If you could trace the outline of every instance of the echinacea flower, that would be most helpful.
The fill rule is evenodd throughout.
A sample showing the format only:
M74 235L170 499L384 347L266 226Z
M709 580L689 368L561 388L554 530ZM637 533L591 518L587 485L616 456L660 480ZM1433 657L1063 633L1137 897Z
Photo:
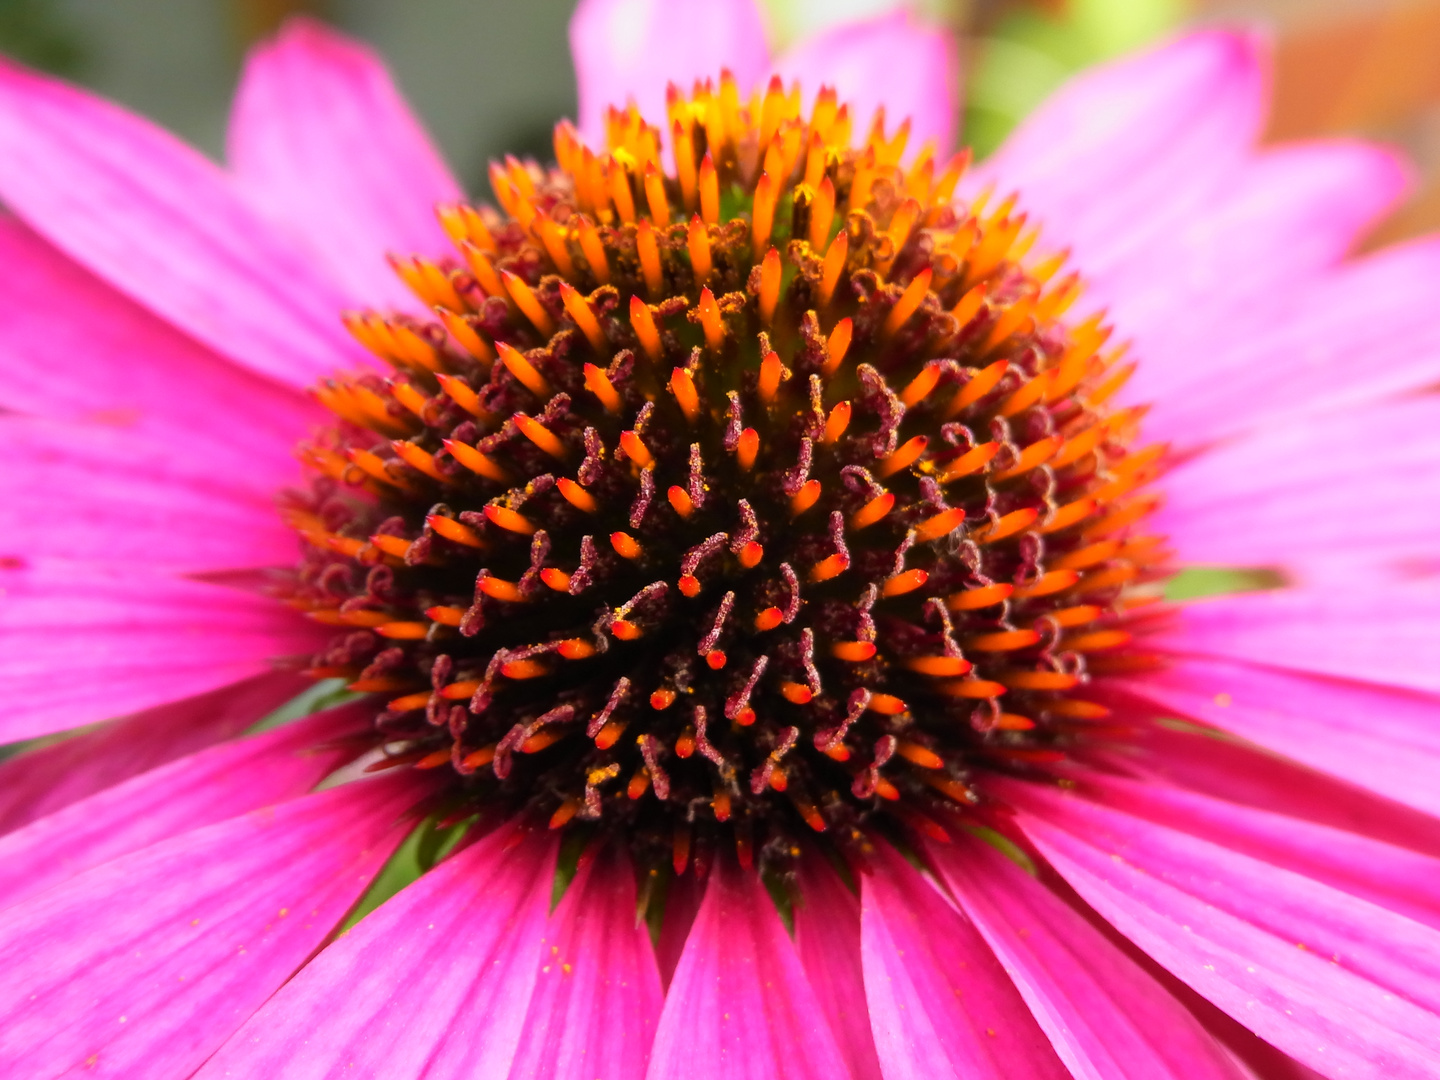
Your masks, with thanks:
M1440 1075L1440 763L1434 496L1440 491L1439 246L1431 240L1352 259L1355 239L1403 190L1406 172L1387 152L1348 142L1256 149L1265 98L1264 44L1248 33L1200 32L1078 78L981 167L912 138L893 99L878 123L824 86L824 62L903 76L907 57L874 26L810 45L806 81L775 78L742 3L711 4L714 37L698 44L657 5L632 7L630 72L686 55L717 69L656 101L604 71L617 60L589 2L575 23L583 86L603 85L616 108L556 129L556 165L496 163L493 207L467 204L372 56L312 24L296 23L247 65L226 173L115 107L14 67L0 71L0 347L7 468L0 476L0 739L74 731L0 767L0 1076L1054 1078L1426 1077ZM447 857L352 926L349 916L404 836L463 830ZM1238 567L1255 589L1186 605L1165 604L1161 587L1183 565ZM246 734L318 675L345 679L354 701Z

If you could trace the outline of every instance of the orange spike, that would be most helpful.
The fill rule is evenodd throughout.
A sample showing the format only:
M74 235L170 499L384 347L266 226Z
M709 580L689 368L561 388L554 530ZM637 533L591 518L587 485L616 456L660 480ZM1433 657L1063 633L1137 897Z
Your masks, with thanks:
M790 508L792 516L798 516L813 506L818 500L822 492L822 486L820 480L810 479L803 484L798 492L791 497Z
M881 591L883 596L887 598L906 594L923 586L928 580L929 574L924 569L913 569L892 576L885 581Z
M510 479L509 474L492 459L469 445L452 440L444 440L444 448L463 466L476 474L501 483L508 483Z
M916 525L913 530L917 543L925 543L940 539L948 535L964 521L965 513L962 508L954 508L933 516Z
M1016 586L1013 594L1016 599L1029 599L1049 595L1069 588L1076 584L1079 579L1079 573L1073 570L1054 570L1046 573L1028 585Z
M391 396L417 417L423 417L424 412L427 402L425 395L412 384L407 382L393 382L388 386Z
M924 436L915 436L903 444L894 452L880 462L876 468L876 474L881 478L887 477L913 464L922 454L928 444L928 438Z
M853 514L850 520L850 528L858 531L883 519L893 507L895 502L895 496L887 492L871 500Z
M527 659L507 662L501 666L500 671L503 676L512 680L521 681L545 676L550 672L546 665L536 660ZM527 749L529 741L521 746L522 752L535 752L535 749ZM532 736L533 740L539 736Z
M757 632L763 632L776 628L783 620L783 612L777 607L772 606L761 611L754 619L754 627Z
M580 485L570 478L562 478L557 482L557 487L565 500L577 509L592 514L598 511L599 505L593 496Z
M958 329L963 330L977 316L984 305L986 300L988 288L985 283L981 283L968 290L950 311L956 321Z
M701 408L697 390L693 378L685 368L675 367L672 374L669 387L689 422L694 423L700 418Z
M427 517L427 523L436 534L457 543L474 548L482 548L486 545L476 532L468 526L454 519L438 514L432 514Z
M971 663L961 657L941 656L919 656L910 658L903 662L904 667L919 674L935 677L954 677L968 674L972 669Z
M606 164L607 193L614 204L619 219L625 223L633 223L637 217L627 169L621 162L611 156Z
M710 243L706 226L697 215L692 217L687 227L687 246L696 283L702 286L709 278L713 270Z
M554 322L531 288L523 279L508 271L500 271L500 277L510 297L525 316L544 337L553 335L555 328Z
M998 681L1010 689L1040 691L1059 691L1071 689L1079 684L1079 677L1070 674L1051 671L1021 671L1004 673L996 677Z
M975 373L954 397L944 413L947 418L955 416L964 409L977 402L993 390L1009 369L1009 362L1005 360L998 360Z
M612 546L617 553L628 559L637 559L642 553L642 547L635 539L625 532L618 531L611 534Z
M551 456L562 460L568 457L564 443L542 423L523 413L519 413L514 416L514 422L518 430L537 447Z
M668 500L675 511L683 518L688 518L693 511L693 502L685 489L677 486L671 486L667 493Z
M1035 508L1024 508L1007 514L998 519L992 527L985 527L972 534L972 538L983 543L991 543L1006 538L1027 528L1038 518L1039 511Z
M925 295L930 288L930 277L933 273L927 265L904 290L886 318L886 322L880 329L880 336L884 338L893 337L897 330L909 321L914 312L919 311Z
M815 564L811 569L807 579L813 583L820 583L832 579L847 570L849 566L849 557L837 552Z
M838 321L827 339L826 349L827 357L822 367L821 374L826 377L833 375L845 358L853 337L853 321L847 317Z
M702 289L698 303L699 319L703 330L707 345L714 354L718 355L723 351L725 336L725 329L721 313L712 293L708 287Z
M400 537L388 535L375 535L370 537L370 542L385 553L402 559L407 555L410 547L410 542Z
M586 298L576 289L567 282L562 281L559 286L563 303L567 312L595 351L603 353L608 349L608 342L598 321Z
M852 407L850 401L843 401L835 405L827 419L822 441L828 444L833 444L841 438L848 427L852 414Z
M601 285L608 284L610 280L610 270L604 245L594 224L585 215L579 215L578 233L581 249L593 275Z
M902 758L919 767L929 769L940 769L944 767L944 760L932 750L918 744L905 740L899 740L896 745L896 753Z
M436 605L427 609L426 614L431 620L446 626L459 627L466 613L464 609L456 607Z
M585 385L600 401L609 412L616 413L622 409L623 401L605 371L593 364L587 363L583 365L583 374Z
M1076 524L1092 514L1099 506L1094 498L1084 498L1072 502L1054 510L1036 530L1043 535L1057 532Z
M526 598L516 583L489 576L482 576L476 583L476 589L495 599L510 602L525 602Z
M426 708L430 699L430 691L423 691L403 696L392 700L387 703L387 709L393 712L401 713ZM448 749L446 755L448 761Z
M650 308L637 296L632 295L630 305L630 318L632 327L644 352L652 362L658 362L662 354L662 342Z
M536 221L536 230L547 254L561 276L573 277L575 269L573 260L567 246L564 230L557 222L547 216L537 216Z
M742 471L748 471L753 467L759 448L759 434L752 428L746 428L742 432L738 441L736 452L737 463Z
M973 474L985 468L1000 450L1001 444L996 440L978 445L942 467L939 476L941 482L947 483Z
M775 248L771 248L762 260L758 301L759 315L763 325L768 326L772 324L779 298L782 272L780 254Z
M762 359L758 378L757 391L762 401L767 405L772 402L777 392L783 371L783 365L777 353L771 351Z
M700 211L700 216L706 225L718 225L720 221L720 205L718 179L710 151L707 151L701 162L698 176Z
M842 661L857 663L866 661L874 657L877 651L876 647L873 642L855 641L842 641L832 644L830 651L832 656Z
M652 467L655 459L637 433L632 430L627 430L621 434L619 441L621 447L629 459L642 469Z
M935 687L936 691L945 696L957 698L975 700L995 698L1005 693L1007 687L999 682L974 678L966 678L947 683L939 684Z
M537 530L537 526L522 515L512 510L491 504L485 507L486 516L493 524L508 531L524 535L533 535Z
M644 185L650 216L656 226L662 228L668 226L670 222L668 200L665 192L663 174L653 163L647 163L644 172Z
M757 565L763 556L764 548L757 542L751 541L741 551L737 558L743 568L750 569Z
M484 293L489 296L507 297L504 285L498 273L487 255L472 243L466 241L460 245L460 249L472 274Z
M1012 585L1007 583L995 583L951 595L947 601L947 607L953 611L979 610L999 603L1008 598L1016 588Z
M495 352L465 317L445 308L436 308L436 314L455 343L476 359L487 365L494 359Z
M641 219L636 230L637 252L647 290L652 299L660 299L664 293L663 269L658 244L653 227L647 219Z
M477 417L484 417L488 414L481 405L478 395L471 387L460 379L443 374L437 373L436 377L443 392L464 410Z
M437 481L446 482L447 478L439 470L434 461L433 455L417 445L408 441L400 440L391 443L392 448L399 457L412 467Z
M835 192L833 183L828 176L819 181L811 207L808 239L813 250L817 252L826 246L835 217Z
M820 306L824 307L830 303L848 258L848 234L843 230L836 235L827 252L822 267L821 281L817 299Z
M1037 441L1024 449L1018 456L1014 465L992 475L991 479L997 482L1009 480L1023 475L1045 463L1052 458L1064 442L1063 436L1055 435Z
M676 119L672 126L672 144L677 176L681 190L682 202L687 212L693 212L697 204L697 177L693 138L689 124Z
M928 396L933 389L937 385L943 369L939 364L932 363L926 365L905 388L899 396L902 403L908 407L912 407Z
M1028 629L1018 629L977 635L967 640L966 647L974 651L985 652L1003 652L1026 648L1039 642L1040 638L1038 632Z

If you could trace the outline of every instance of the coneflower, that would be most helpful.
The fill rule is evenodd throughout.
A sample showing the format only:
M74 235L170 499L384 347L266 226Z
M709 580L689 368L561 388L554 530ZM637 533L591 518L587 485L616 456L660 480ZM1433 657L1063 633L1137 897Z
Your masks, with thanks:
M1253 152L1262 59L1252 36L1202 33L1081 78L982 167L944 153L944 126L851 107L831 86L781 77L827 57L841 74L896 59L896 35L947 48L903 18L851 28L772 67L748 4L716 4L735 72L691 71L660 108L645 95L556 128L553 165L507 158L489 173L494 205L463 199L372 56L310 24L296 23L248 67L229 177L128 116L36 75L0 72L0 259L0 358L4 379L0 633L4 739L33 738L124 715L0 765L0 1070L4 1075L751 1078L1433 1076L1440 1072L1440 918L1433 510L1437 473L1433 242L1343 263L1344 248L1401 185L1391 158L1351 144ZM1184 606L1163 601L1167 579L1195 563L1234 567L1252 591ZM589 0L576 22L585 85L625 89L600 30L616 3ZM345 704L250 729L316 679L344 680ZM376 908L379 877L400 844L424 872ZM621 12L641 41L686 43L662 12Z

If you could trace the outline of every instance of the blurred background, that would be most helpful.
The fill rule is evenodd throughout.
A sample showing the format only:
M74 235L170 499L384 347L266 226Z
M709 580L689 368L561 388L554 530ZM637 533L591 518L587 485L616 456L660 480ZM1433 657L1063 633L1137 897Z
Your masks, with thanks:
M469 188L479 190L486 161L507 151L547 155L552 122L575 108L566 27L575 0L166 0L0 0L0 52L75 80L150 116L217 157L221 154L228 101L245 47L293 12L309 12L373 43L388 57L405 92L425 119ZM1070 73L1190 23L1240 18L1270 23L1277 40L1276 96L1270 138L1290 139L1322 134L1358 134L1402 145L1421 169L1421 189L1382 229L1376 243L1440 227L1440 0L907 0L918 13L954 28L964 55L967 139L982 153L995 146L1007 131ZM891 9L906 0L763 0L776 48L827 24Z

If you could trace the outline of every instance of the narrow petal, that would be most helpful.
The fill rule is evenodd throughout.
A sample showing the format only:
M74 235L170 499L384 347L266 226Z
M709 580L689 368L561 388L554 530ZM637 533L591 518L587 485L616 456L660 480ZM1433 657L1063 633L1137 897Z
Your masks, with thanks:
M877 107L886 109L887 133L892 133L907 117L911 123L910 152L933 140L938 154L948 154L953 146L959 113L959 65L954 42L944 30L926 26L902 9L876 18L845 23L803 41L776 60L774 70L788 82L798 79L807 102L823 84L837 89L840 100L850 105L857 135L865 136Z
M754 0L581 0L570 22L569 35L578 86L580 131L593 146L605 146L604 110L609 106L624 107L632 100L651 123L666 126L666 87L671 82L687 90L696 79L718 80L722 68L734 73L743 97L765 77L770 61L760 12Z
M1205 792L1190 791L1096 772L1078 779L1086 797L1104 806L1192 835L1304 876L1435 928L1440 928L1440 858L1389 844L1343 829L1228 801Z
M1346 589L1317 587L1239 594L1186 605L1179 627L1165 637L1165 647L1185 654L1234 659L1325 675L1341 671L1349 678L1422 691L1440 691L1440 581L1429 579L1395 584L1385 583Z
M1263 123L1267 86L1265 45L1253 35L1213 30L1193 33L1134 56L1093 68L1066 84L1028 118L974 176L975 186L993 183L1021 194L1022 208L1043 226L1048 245L1073 247L1080 267L1104 261L1105 253L1189 206L1201 206L1220 195L1230 174L1247 157Z
M1055 868L1102 916L1164 967L1258 1035L1328 1077L1433 1077L1440 1063L1440 932L1279 867L1037 784L1012 781L995 785L1020 812L1017 822Z
M704 882L697 882L695 874L687 874L671 880L665 894L661 929L656 946L656 957L663 986L669 987L705 894Z
M862 879L862 950L865 979L876 1045L885 1080L1006 1080L1020 1075L1032 1080L1065 1080L1069 1075L995 955L970 921L956 910L893 849L877 843L872 871Z
M218 167L156 127L86 93L6 64L0 73L0 200L53 244L125 294L227 358L286 385L303 387L334 368L358 362L362 354L341 327L342 294L244 202Z
M771 900L756 874L744 871L724 857L712 869L705 896L665 1000L647 1077L653 1080L830 1080L850 1076L820 1005Z
M0 471L0 540L7 554L131 565L187 573L294 564L301 542L275 511L273 490L246 472L216 473L211 462L193 459L178 448L111 427L0 415L0 458L8 467Z
M5 553L0 563L0 679L7 688L6 710L0 720L0 742L16 741L146 709L214 689L268 670L273 658L310 653L326 639L322 632L273 599L202 582L86 563L33 560Z
M0 763L0 836L142 773L235 736L313 684L311 680L294 672L269 672L211 692L151 709L15 756Z
M253 50L246 61L232 116L228 143L229 159L242 190L323 260L326 270L351 295L376 305L416 306L384 259L387 253L439 255L450 248L434 214L435 203L459 201L461 193L447 166L399 93L383 61L368 48L310 19L293 19L274 40Z
M509 1075L511 1080L643 1080L664 998L647 927L636 919L636 894L633 869L623 847L612 843L603 852L587 854L551 920L551 947L540 959L540 971L519 1047Z
M446 1080L506 1076L518 1043L546 938L546 917L554 868L555 846L550 836L529 837L506 826L437 866L370 915L316 957L245 1025L198 1074L198 1079L245 1076L298 1080L324 1075L384 1076L387 1080Z
M1435 533L1440 517L1422 493L1440 490L1440 398L1429 396L1387 403L1318 420L1270 424L1250 436L1219 446L1182 464L1166 477L1166 501L1155 523L1160 532L1168 534L1182 563L1280 567L1302 580L1328 580L1353 588L1361 575L1403 576L1437 556ZM1243 506L1244 526L1237 529L1235 514Z
M335 740L364 729L372 714L364 704L327 711L248 739L224 743L130 779L0 838L0 908L21 902L92 867L191 830L301 795L356 753L353 747L335 746Z
M403 834L396 821L417 796L412 777L347 785L187 833L91 870L33 900L0 912L0 965L7 974L0 986L0 1073L9 1076L52 1076L94 1070L108 1076L188 1076L315 951L356 900Z
M0 368L8 409L54 419L106 423L182 446L188 456L220 468L248 470L255 482L279 487L297 475L292 446L322 414L305 396L230 363L124 296L54 248L15 218L0 217L0 264L6 268L5 288L0 290ZM218 424L217 417L243 414L245 424Z
M1125 683L1127 690L1172 715L1172 711L1199 720L1347 782L1429 814L1440 816L1440 697L1335 678L1273 670L1230 660L1180 656L1163 670Z
M796 951L855 1080L878 1080L882 1075L870 1027L861 958L860 902L818 852L808 851L798 862L798 900L794 909L794 934Z
M1239 1080L1244 1075L1187 1010L1154 979L1051 890L989 844L961 833L953 846L929 845L928 855L964 911L993 950L1073 1077L1091 1080Z

